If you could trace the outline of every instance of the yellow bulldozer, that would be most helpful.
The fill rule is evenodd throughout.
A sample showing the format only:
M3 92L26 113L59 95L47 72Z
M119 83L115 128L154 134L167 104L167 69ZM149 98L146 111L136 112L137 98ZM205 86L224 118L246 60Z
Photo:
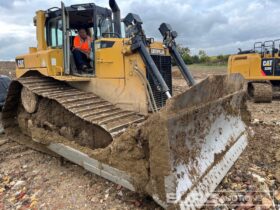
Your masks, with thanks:
M253 50L248 50L242 51L240 48L238 53L229 57L228 64L228 73L238 73L242 74L244 78L248 80L248 95L252 98L254 102L270 102L274 99L279 99L280 97L280 40L271 40L263 42L255 42Z
M158 43L145 35L140 16L130 13L121 20L119 7L114 0L109 0L110 10L91 3L67 6L62 3L60 8L53 8L43 11L37 11L34 21L36 27L37 47L29 47L29 53L16 57L16 79L11 82L2 115L3 125L8 138L50 155L61 156L81 166L87 170L133 191L149 195L163 208L178 209L189 209L201 207L246 147L248 136L246 122L247 111L245 103L246 89L244 80L240 74L211 76L197 84L177 51L175 39L177 34L169 24L162 23L159 28L164 40ZM91 69L87 72L79 72L72 54L73 39L81 26L91 32L93 40L92 44ZM190 89L178 95L172 95L172 58L176 62Z

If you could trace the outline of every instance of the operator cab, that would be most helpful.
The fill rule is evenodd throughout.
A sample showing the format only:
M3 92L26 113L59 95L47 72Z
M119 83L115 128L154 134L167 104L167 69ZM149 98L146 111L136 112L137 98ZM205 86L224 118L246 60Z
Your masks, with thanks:
M46 12L46 37L47 45L52 48L63 48L64 72L67 75L80 75L93 76L95 71L95 51L94 42L102 38L121 38L120 22L120 18L115 18L115 17L119 17L119 10L116 4L114 5L115 1L111 1L110 7L111 5L112 10L97 6L93 3L72 5L66 8L62 2L61 8L56 7L48 9ZM88 35L91 39L89 60L90 66L86 73L81 71L77 68L77 62L74 58L72 52L74 43L74 39L78 34L78 30L82 28L85 29ZM114 16L114 20L112 18L112 13Z

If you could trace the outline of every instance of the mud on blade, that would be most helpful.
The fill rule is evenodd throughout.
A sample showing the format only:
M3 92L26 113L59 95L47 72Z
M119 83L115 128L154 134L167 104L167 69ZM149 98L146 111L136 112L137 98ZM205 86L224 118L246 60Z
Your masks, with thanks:
M184 93L175 97L169 101L165 109L158 114L150 118L147 126L149 130L150 164L151 176L153 190L153 198L164 207L172 207L178 209L189 209L201 207L223 178L245 148L247 144L246 122L249 118L245 103L245 88L243 78L238 75L232 75L230 76L212 76L203 81Z

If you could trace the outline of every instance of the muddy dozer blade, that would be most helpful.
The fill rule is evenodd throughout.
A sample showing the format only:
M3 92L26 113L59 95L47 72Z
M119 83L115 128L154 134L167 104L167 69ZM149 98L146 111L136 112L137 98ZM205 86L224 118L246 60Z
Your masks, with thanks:
M245 103L245 97L246 91L243 78L239 75L232 75L230 76L223 75L219 76L211 76L193 87L189 90L171 99L164 110L150 118L146 125L149 142L150 152L150 176L153 198L164 207L170 207L178 209L189 209L201 207L206 201L209 196L215 189L237 159L245 148L247 144L247 139L246 122L250 117L247 111Z

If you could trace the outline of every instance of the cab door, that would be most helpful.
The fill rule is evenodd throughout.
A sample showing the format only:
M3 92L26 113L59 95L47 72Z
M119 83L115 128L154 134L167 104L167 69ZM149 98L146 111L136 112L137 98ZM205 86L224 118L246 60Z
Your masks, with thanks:
M69 75L70 73L70 47L69 30L69 15L63 2L61 2L62 19L63 29L63 51L64 69L64 74Z

